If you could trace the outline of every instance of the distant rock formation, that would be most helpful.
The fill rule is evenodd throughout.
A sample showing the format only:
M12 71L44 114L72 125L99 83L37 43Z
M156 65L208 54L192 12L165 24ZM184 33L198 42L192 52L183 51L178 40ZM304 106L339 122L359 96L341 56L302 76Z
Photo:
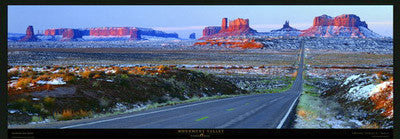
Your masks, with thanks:
M196 39L196 34L195 33L191 33L189 36L189 39Z
M66 29L63 33L62 35L64 36L62 37L61 41L74 41L78 39L78 38L82 38L82 35L80 30L76 29Z
M158 37L173 38L177 38L179 37L177 33L166 33L162 31L155 30L150 28L137 28L139 34L141 35L154 36Z
M37 37L34 35L34 33L33 26L28 26L26 30L26 34L25 37L24 37L20 40L19 41L23 42L27 42L38 41Z
M212 27L207 27L204 29L203 30L203 37L199 39L205 39L215 37L222 37L237 36L241 36L252 35L257 33L257 31L250 28L249 25L249 19L245 19L239 18L232 21L229 21L229 26L227 26L227 18L223 18L222 21L221 27L211 26Z
M90 36L123 36L130 35L130 30L135 29L137 28L121 27L101 27L99 28L92 28L88 29L90 30Z
M130 29L130 40L140 40L141 38L140 34L137 32L139 32L138 29L134 28L135 29Z
M221 29L224 31L228 29L228 19L227 18L223 18L222 21Z
M47 29L45 30L45 34L43 35L50 36L59 35L63 35L63 33L68 29L66 28L58 28L56 29Z
M293 28L289 25L289 21L285 21L285 23L281 29L275 30L271 30L274 31L300 31L300 30Z
M63 35L63 37L62 41L76 40L78 38L82 38L82 36L92 36L107 37L105 36L114 37L120 37L129 36L130 41L131 40L140 40L142 35L170 38L178 38L178 34L176 33L166 33L162 31L152 30L154 29L148 28L126 27L96 27L98 28L77 29L64 28L50 29L46 29L44 35L48 36Z
M325 15L319 16L314 18L313 25L313 26L307 29L302 31L302 35L301 33L300 36L324 37L343 37L364 38L374 38L381 37L379 34L375 33L368 29L368 27L365 21L361 21L359 17L357 15L351 14L344 14L334 18L330 17L331 16Z
M205 27L203 30L203 37L206 37L211 36L218 33L221 29L221 27L217 26L208 26L210 27Z
M301 31L292 27L289 25L289 21L285 21L285 23L281 29L273 30L269 33L268 32L268 36L272 36L276 37L281 36L287 36L285 37L292 36L299 36L301 33Z

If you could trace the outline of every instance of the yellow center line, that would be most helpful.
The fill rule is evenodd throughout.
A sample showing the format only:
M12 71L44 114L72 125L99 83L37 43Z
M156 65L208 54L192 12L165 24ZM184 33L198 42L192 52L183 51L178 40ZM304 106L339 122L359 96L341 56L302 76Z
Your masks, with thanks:
M200 121L208 118L207 116L205 117L203 117L196 120L196 121Z
M233 108L229 108L231 109L227 109L227 111L231 111L235 109Z

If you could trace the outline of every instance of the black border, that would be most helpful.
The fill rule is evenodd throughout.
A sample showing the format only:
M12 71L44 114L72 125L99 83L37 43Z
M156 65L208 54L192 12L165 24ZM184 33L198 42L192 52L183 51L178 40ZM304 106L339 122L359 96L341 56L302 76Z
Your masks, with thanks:
M399 100L399 95L400 91L399 86L400 73L399 73L395 71L399 71L399 68L400 56L398 55L400 51L399 43L400 39L400 25L399 27L400 19L400 3L398 0L394 5L393 14L394 18L393 23L394 27L393 34L393 51L394 65L393 69L394 79L394 92L393 96L394 100L394 137L398 139L400 138L400 124L399 120L400 116L400 110L399 112L400 105Z
M0 19L1 23L0 45L1 49L0 54L1 83L0 92L0 114L0 138L6 138L19 133L25 133L19 137L50 138L120 138L133 137L146 138L151 137L172 138L215 138L242 138L246 137L257 138L265 137L280 138L325 138L329 137L336 138L379 138L382 134L387 135L388 132L390 138L400 138L399 113L398 90L398 77L400 73L394 72L395 79L394 86L395 86L394 95L395 100L394 105L394 129L328 129L272 129L267 130L255 129L239 129L235 130L231 129L225 129L223 134L213 134L202 136L198 134L178 133L178 129L112 129L65 129L61 130L57 129L7 129L7 96L6 92L7 78L6 72L7 66L7 27L7 6L10 5L394 5L393 33L394 57L394 71L398 71L399 56L400 48L395 47L399 45L400 29L399 30L400 4L397 0L306 0L214 0L130 0L40 0L2 0L1 3ZM199 129L204 131L205 129Z
M19 5L64 5L62 4L71 5L77 5L75 4L82 5L128 5L126 4L133 5L249 5L257 5L261 4L276 5L299 5L303 4L310 5L324 5L328 4L341 5L345 4L346 5L357 5L359 4L364 5L368 4L369 5L378 5L389 4L389 5L393 4L395 0L6 0L6 4Z
M1 49L0 54L0 104L1 102L0 109L0 115L1 113L0 120L0 137L4 137L3 136L7 138L7 114L8 116L7 107L7 79L7 62L8 64L7 54L7 7L5 4L1 3L0 14L1 14L0 19L1 23L0 32L0 40L1 38L0 45Z

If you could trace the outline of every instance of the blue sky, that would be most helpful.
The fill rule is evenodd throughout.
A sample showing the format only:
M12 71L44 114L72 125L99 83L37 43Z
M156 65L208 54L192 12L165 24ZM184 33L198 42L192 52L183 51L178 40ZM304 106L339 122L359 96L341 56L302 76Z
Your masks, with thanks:
M344 6L340 5L332 6L284 6L274 5L268 6L256 5L244 6L246 5L234 6L213 6L209 5L199 6L192 6L188 5L184 6L159 6L153 5L131 6L127 5L115 6L75 6L71 5L65 6L56 6L52 5L44 6L24 6L14 5L8 7L8 32L13 33L24 33L28 25L33 25L36 34L37 30L42 31L49 28L76 28L99 27L120 27L124 26L141 27L149 27L167 32L177 32L181 38L188 38L190 33L195 32L197 37L201 37L202 29L206 26L219 26L223 17L227 17L229 21L238 18L248 18L250 21L250 27L260 32L264 32L276 29L281 28L285 20L289 20L292 27L300 29L306 29L311 26L315 16L326 14L333 17L343 14L355 14L359 16L362 21L366 21L370 29L379 34L386 36L392 36L393 32L393 6Z

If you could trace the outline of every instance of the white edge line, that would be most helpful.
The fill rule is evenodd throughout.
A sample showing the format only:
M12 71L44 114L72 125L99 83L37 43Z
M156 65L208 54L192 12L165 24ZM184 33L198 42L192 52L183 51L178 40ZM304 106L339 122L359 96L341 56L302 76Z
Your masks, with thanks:
M282 127L288 116L292 110L293 107L296 102L301 94L300 94L296 97L295 101L294 101L286 114L277 127L277 129L283 128Z
M150 114L161 112L163 112L177 109L182 108L193 106L199 105L201 104L205 104L217 101L233 99L237 98L241 98L240 96L238 97L234 97L223 99L221 99L199 103L188 105L178 107L162 110L156 111L145 113L137 114L128 116L113 118L111 119L101 120L93 122L86 123L73 125L68 126L60 127L60 129L64 129L69 128L82 126L95 124L100 123L116 120L128 118L140 116ZM251 96L241 96L244 97L249 97L254 95L249 95Z
M301 93L296 97L296 98L294 102L292 104L288 111L284 117L281 121L279 125L278 124L277 129L283 128L282 127L283 125L291 111L295 103L298 99L300 97ZM302 52L304 49L303 47ZM303 51L302 54L304 54Z

